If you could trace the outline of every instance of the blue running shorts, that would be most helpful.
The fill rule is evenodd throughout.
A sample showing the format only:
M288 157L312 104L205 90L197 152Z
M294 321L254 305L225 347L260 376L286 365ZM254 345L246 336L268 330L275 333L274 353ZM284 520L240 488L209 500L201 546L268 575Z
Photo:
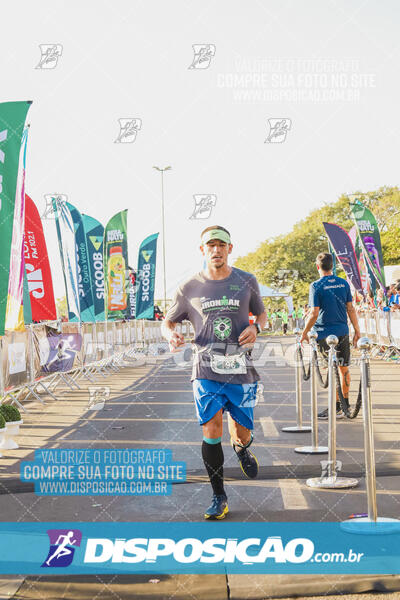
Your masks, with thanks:
M203 425L212 419L219 410L228 411L233 419L238 423L248 429L253 430L254 426L253 409L256 403L257 382L248 384L236 384L226 383L205 379L195 379L193 382L193 389L197 415L200 425Z

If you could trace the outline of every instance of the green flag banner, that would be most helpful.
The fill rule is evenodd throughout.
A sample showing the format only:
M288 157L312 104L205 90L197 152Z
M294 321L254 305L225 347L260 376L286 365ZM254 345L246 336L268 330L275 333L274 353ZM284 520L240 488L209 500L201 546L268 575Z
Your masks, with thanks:
M154 295L156 267L156 255L158 232L146 238L142 243L139 249L138 268L138 273L139 285L137 289L136 306L136 319L154 319Z
M29 286L27 278L26 272L24 273L23 288L23 312L24 324L28 324L32 323L32 318L31 303L29 291Z
M21 195L23 191L23 183L24 173L20 166L23 160L24 147L22 143L27 113L31 102L25 101L21 102L12 102L0 103L0 335L4 335L7 303L11 306L12 300L9 295L10 262L13 258L11 251L14 225L14 214L17 200L21 205ZM16 272L14 267L13 275L22 285L23 269ZM20 310L22 297L15 300L18 304L18 310ZM22 249L18 247L14 250L19 256ZM17 226L21 224L19 218Z
M105 303L106 319L123 319L127 317L129 283L128 262L127 227L127 209L114 215L109 221L106 226L104 234L104 244L103 248L104 254Z
M352 214L359 236L361 245L368 264L376 280L383 290L385 288L385 280L383 259L380 234L375 218L371 211L359 201L358 201L350 204Z
M66 204L70 212L74 226L76 249L76 258L78 270L78 287L80 311L81 321L86 322L93 322L95 319L91 276L88 250L83 221L82 216L78 209L68 202Z

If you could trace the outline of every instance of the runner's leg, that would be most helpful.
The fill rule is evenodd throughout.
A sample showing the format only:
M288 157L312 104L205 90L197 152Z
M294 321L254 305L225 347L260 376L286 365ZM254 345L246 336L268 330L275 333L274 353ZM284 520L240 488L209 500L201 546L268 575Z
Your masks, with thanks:
M223 427L222 414L222 409L215 414L213 418L202 426L203 430L202 455L204 464L206 468L214 494L219 495L225 495L223 477L223 470L224 456L221 441Z
M340 368L339 366L341 383L343 395L346 398L350 397L349 396L349 392L351 379L350 374L349 368L346 366L341 366Z
M248 449L253 440L252 431L238 423L228 413L228 424L233 448L236 454L243 472L248 478L255 478L258 474L258 461L252 452Z
M231 438L233 442L242 446L246 446L250 442L251 438L251 431L247 428L241 425L234 420L228 412L228 425Z

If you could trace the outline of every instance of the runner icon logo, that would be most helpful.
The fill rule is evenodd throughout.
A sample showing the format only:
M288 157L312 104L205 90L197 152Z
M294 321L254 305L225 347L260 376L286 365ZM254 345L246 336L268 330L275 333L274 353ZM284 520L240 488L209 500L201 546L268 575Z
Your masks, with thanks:
M276 118L272 119L268 119L269 129L269 134L264 143L283 143L286 139L287 134L291 127L291 119L287 118L283 118L279 119Z
M68 566L72 563L75 551L75 547L79 547L82 540L82 532L79 530L57 529L47 530L48 537L49 535L50 546L48 554L44 562L41 566L44 567L51 567L55 568Z
M59 57L62 55L63 47L61 44L40 44L39 46L41 54L40 60L38 64L35 68L38 69L53 69L57 66Z
M46 202L46 207L41 219L55 219L56 214L57 210L60 214L65 209L66 203L68 199L68 196L64 194L46 194L44 195Z
M213 323L214 333L219 340L224 340L230 336L232 329L232 322L230 318L226 317L221 317L214 320Z
M214 194L196 194L192 196L194 197L195 205L194 210L189 219L207 219L211 216L212 208L216 206L217 196Z
M114 143L133 143L136 139L137 133L142 127L142 119L138 118L118 118L120 129L119 133Z
M212 58L215 56L216 48L214 44L195 44L192 46L194 54L193 60L188 69L207 69L210 65Z

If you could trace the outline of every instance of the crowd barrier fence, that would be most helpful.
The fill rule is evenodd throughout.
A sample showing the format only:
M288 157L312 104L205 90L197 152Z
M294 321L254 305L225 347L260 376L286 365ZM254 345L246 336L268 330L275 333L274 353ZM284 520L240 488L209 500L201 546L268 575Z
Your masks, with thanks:
M111 321L91 323L57 321L28 325L23 332L7 332L0 339L0 393L1 403L16 404L23 412L28 412L23 403L32 397L44 404L44 396L48 395L56 400L55 389L59 394L66 390L80 389L79 380L83 378L94 383L96 376L103 376L118 371L124 366L132 365L139 354L145 352L151 344L162 342L161 321L133 320L131 321ZM186 335L190 334L190 327L184 323Z
M400 311L387 311L380 309L366 309L368 310L357 309L358 320L362 337L368 337L373 347L371 354L372 357L380 357L385 360L393 360L400 361Z

